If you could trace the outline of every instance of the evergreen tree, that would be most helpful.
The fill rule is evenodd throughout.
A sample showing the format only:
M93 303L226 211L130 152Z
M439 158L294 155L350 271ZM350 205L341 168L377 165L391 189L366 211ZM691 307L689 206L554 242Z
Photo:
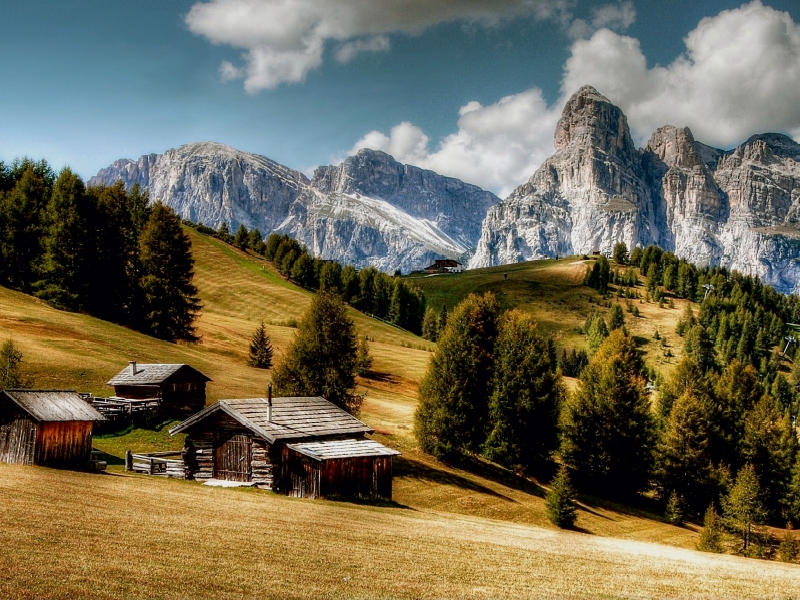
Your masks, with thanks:
M53 187L48 204L44 212L43 255L38 270L42 278L36 285L37 295L58 307L73 310L82 310L88 308L91 279L90 270L94 256L93 232L93 207L81 179L66 167L60 174Z
M686 333L684 341L684 355L691 357L703 372L716 368L716 363L714 353L714 348L705 328L701 325L696 325L690 328Z
M313 260L308 253L304 252L295 260L290 272L290 277L301 286L308 289L315 289L314 265Z
M739 458L739 442L743 436L746 415L757 403L761 395L761 388L757 371L750 365L745 365L735 359L725 369L718 380L715 387L715 396L717 400L714 413L714 423L715 435L718 439L717 446L717 460L737 468L742 464Z
M494 296L488 293L483 296L470 295L456 307L445 330L441 333L436 351L420 384L420 400L415 415L415 433L423 451L438 457L452 456L464 451L477 452L486 439L488 419L488 399L490 395L493 372L493 353L498 331L499 306Z
M579 388L566 402L562 415L562 437L561 456L573 474L573 480L579 488L610 496L629 496L647 487L652 466L655 436L643 374L644 366L633 339L616 329L606 340L581 374Z
M588 337L590 352L595 353L609 335L610 334L604 318L599 312L595 312L587 321L588 325L585 329Z
M688 390L676 401L669 415L663 435L658 447L657 458L656 477L661 496L666 499L671 494L677 495L691 512L698 512L714 498L716 483L710 443L709 423L710 419L707 408Z
M761 484L762 500L768 515L777 522L781 516L784 520L789 512L790 493L792 473L798 446L797 436L792 427L789 415L782 415L778 404L772 397L765 395L757 403L745 418L744 433L740 443L742 461L752 465Z
M145 303L144 326L154 336L170 341L197 339L193 324L200 307L197 289L192 282L194 261L191 252L191 241L182 229L180 220L173 210L158 202L154 207L140 240L142 273L141 284Z
M560 528L572 528L577 518L577 510L574 490L571 485L567 468L562 465L551 483L550 489L545 498L548 519L553 523Z
M757 475L752 465L746 464L737 475L735 483L726 496L722 497L722 505L725 524L737 537L739 541L738 551L746 555L750 553L752 545L759 545L759 539L764 533L763 526L766 520L766 512L761 501L761 491Z
M710 505L705 513L704 520L704 525L700 534L700 538L697 549L701 551L708 552L720 553L724 552L723 540L724 534L722 522L713 505Z
M269 337L267 333L264 321L262 320L259 326L254 333L251 339L249 351L248 365L256 368L265 369L271 368L273 359L273 348Z
M691 304L687 302L682 316L679 320L676 326L676 333L681 336L682 336L697 324L694 313L691 308Z
M310 307L299 323L297 335L287 352L285 359L275 368L274 375L276 394L288 396L321 396L353 414L358 414L363 398L354 394L357 359L357 344L354 326L340 297L336 295L320 292L314 298Z
M266 246L264 242L262 233L256 228L249 231L247 242L247 246L256 253L261 255L265 255Z
M373 364L373 359L369 352L369 346L366 337L362 337L358 344L356 363L356 374L361 377L366 376Z
M249 247L249 232L246 226L242 223L239 227L234 237L233 242L234 245L242 250L247 250Z
M793 532L792 523L788 522L786 531L781 539L778 549L778 556L780 561L790 563L795 562L798 556L798 544Z
M268 237L265 248L264 255L267 260L273 261L275 258L276 251L282 240L280 235L276 233L273 233Z
M624 313L622 307L618 303L614 303L611 308L609 315L609 320L608 329L612 331L616 329L624 328L625 324L625 320Z
M349 264L342 269L341 276L341 280L342 294L345 301L354 306L358 303L358 298L360 289L359 282L358 273L354 267Z
M21 351L17 349L13 341L9 338L0 349L0 390L16 388L26 388L32 386L32 378L26 375L22 369L23 355Z
M613 257L616 263L620 265L623 265L627 263L628 255L628 249L625 243L621 241L616 244L613 249Z
M668 522L674 525L679 526L683 524L685 516L685 508L683 498L677 492L673 490L668 499L666 507L665 516Z
M438 336L438 321L434 310L430 307L427 307L425 313L422 328L422 334L425 339L435 342Z
M324 263L320 272L320 276L319 287L321 291L338 294L342 293L343 286L342 281L343 270L341 266L338 262L329 261Z
M229 244L233 242L234 238L231 234L227 222L223 221L219 227L217 231L217 237L224 242Z
M489 401L491 431L485 444L485 453L488 458L507 467L522 467L527 471L540 472L548 463L557 445L557 424L560 399L562 395L560 378L556 371L557 366L551 341L540 334L532 317L513 309L503 316L494 351L494 368L493 391Z
M447 306L443 305L438 317L437 330L437 339L441 336L445 329L447 325L448 321L448 317ZM800 385L797 387L800 388Z

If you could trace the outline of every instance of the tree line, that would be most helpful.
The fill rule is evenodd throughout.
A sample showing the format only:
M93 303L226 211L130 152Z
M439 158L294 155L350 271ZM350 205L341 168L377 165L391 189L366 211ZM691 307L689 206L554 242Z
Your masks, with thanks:
M9 165L0 165L0 284L38 297L59 308L81 312L130 327L169 341L196 339L193 323L201 305L193 282L193 262L190 239L182 230L180 220L171 209L160 203L150 204L148 194L136 186L127 192L121 181L112 186L87 187L80 177L67 168L57 173L44 161L24 159Z
M623 286L632 284L627 269L619 277L619 266L646 267L648 291L691 299L677 326L684 339L684 356L665 382L646 366L633 338L627 333L622 306L615 304L606 316L595 310L584 325L590 351L564 351L556 362L552 341L539 334L533 321L514 311L501 315L493 296L471 296L452 311L420 388L420 404L415 416L415 432L423 450L444 459L477 453L506 466L530 474L551 473L560 464L562 468L552 485L559 499L574 485L580 492L627 501L643 493L655 494L671 521L705 517L712 527L735 533L739 552L755 555L765 550L765 524L783 525L800 520L800 456L795 423L800 407L800 365L788 372L783 355L785 324L798 318L798 298L782 295L756 278L714 267L699 268L655 247L616 254L616 266L590 268L586 282ZM570 518L570 508L549 499L548 509L555 519ZM566 393L560 374L580 376L576 392Z

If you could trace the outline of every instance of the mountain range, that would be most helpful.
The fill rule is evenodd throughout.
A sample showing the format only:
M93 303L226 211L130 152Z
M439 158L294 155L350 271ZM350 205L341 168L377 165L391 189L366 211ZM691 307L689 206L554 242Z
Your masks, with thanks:
M657 130L644 148L636 149L624 112L590 86L583 87L567 101L554 136L555 151L527 181L502 200L481 188L413 166L401 164L383 152L363 149L337 166L319 167L311 178L265 158L211 142L191 144L134 161L123 159L100 171L88 184L111 184L121 178L128 187L136 183L149 190L152 199L170 204L182 217L216 227L225 221L233 230L243 223L266 234L274 231L291 234L317 256L363 267L371 264L385 271L419 269L436 258L454 258L474 268L595 251L608 253L621 240L629 246L656 244L698 264L717 264L758 276L781 291L800 293L800 146L787 136L772 133L755 135L734 150L715 149L695 140L689 128L667 125Z

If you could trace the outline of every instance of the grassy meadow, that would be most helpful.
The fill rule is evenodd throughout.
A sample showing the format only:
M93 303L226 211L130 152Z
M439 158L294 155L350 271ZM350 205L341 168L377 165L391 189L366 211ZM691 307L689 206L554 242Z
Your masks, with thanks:
M781 600L800 597L799 566L702 553L661 545L549 530L519 524L403 506L370 506L339 502L297 500L253 490L208 488L190 482L115 474L85 474L0 464L0 498L2 502L3 550L0 554L0 597L27 599L124 598L128 599L357 598L770 598Z
M168 437L168 424L97 437L94 445L111 455L109 474L93 475L0 465L0 500L4 537L0 561L0 597L67 598L306 597L416 598L485 597L800 597L800 567L696 553L697 526L677 527L665 523L654 505L627 507L588 498L580 505L576 532L559 532L546 520L543 486L481 460L455 467L443 464L419 452L412 431L418 386L434 346L425 340L352 310L358 333L369 337L374 364L368 377L359 379L359 391L366 394L361 418L374 428L378 440L404 453L395 462L394 503L386 506L298 500L258 491L209 489L195 483L124 474L120 463L124 452L178 449L183 439ZM263 318L279 359L294 335L293 325L310 303L310 294L283 280L268 263L191 230L196 276L203 309L197 324L202 343L173 345L85 315L58 311L29 296L0 288L0 341L11 337L25 355L25 364L39 388L71 388L105 395L111 391L104 383L131 360L142 362L188 362L212 378L207 400L263 395L271 373L245 366L250 335ZM470 292L495 291L503 307L516 306L533 314L561 349L585 345L578 330L600 296L582 285L584 262L574 258L470 271L460 275L408 278L422 288L437 311L446 303L449 309ZM656 328L678 344L673 328L683 308L682 300L672 310L641 302L639 319L626 313L628 325L653 365L666 370L676 359L663 359L663 349L651 338Z

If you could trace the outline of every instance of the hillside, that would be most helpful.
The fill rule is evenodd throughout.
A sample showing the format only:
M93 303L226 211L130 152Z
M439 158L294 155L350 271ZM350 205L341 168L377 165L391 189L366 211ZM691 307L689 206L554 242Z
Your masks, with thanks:
M411 275L405 279L425 291L429 305L438 313L445 305L449 311L469 294L491 292L497 297L502 309L517 308L533 315L542 331L553 337L558 349L587 348L586 337L580 332L587 317L595 310L606 313L610 307L599 305L601 298L598 293L582 284L587 268L593 261L571 256L556 260L541 260L477 269L471 269L459 274ZM640 312L638 317L626 311L625 316L627 327L643 351L648 365L665 374L680 358L682 340L673 332L687 301L674 297L674 308L637 300L630 301ZM653 336L657 329L662 340L656 340ZM667 348L674 357L665 356ZM644 296L644 289L638 287L639 292ZM623 298L620 305L627 306Z
M468 516L462 517L404 506L369 506L347 503L290 499L269 493L204 487L190 482L134 476L93 475L0 464L0 500L3 506L3 550L0 554L0 597L47 599L122 598L130 599L353 598L771 598L782 600L800 595L799 566L700 553L653 544L611 539Z
M263 395L270 373L245 366L248 338L263 317L279 357L294 334L289 322L298 318L310 301L310 295L279 276L268 263L188 228L196 261L196 282L204 307L197 326L203 343L190 345L172 345L88 316L55 310L38 300L0 287L0 339L11 336L24 353L27 366L35 374L37 387L67 387L102 395L111 391L104 383L130 360L191 363L214 380L208 387L208 402L223 398ZM377 432L380 440L404 452L396 467L395 500L409 506L550 526L545 515L542 488L491 465L476 463L467 470L444 466L419 452L412 432L418 382L426 368L433 345L416 336L352 311L360 335L369 335L374 362L370 377L360 379L360 390L367 393L362 416ZM583 269L572 260L524 264L513 267L506 282L498 269L486 269L453 276L413 280L426 288L434 308L472 292L492 288L506 305L513 301L536 314L561 343L583 344L576 330L596 293L579 285ZM581 513L579 524L585 530L594 533L694 547L695 532L664 525L656 515L599 502ZM180 448L183 440L168 437L165 426L158 430L138 429L120 436L104 436L95 440L95 445L120 459L128 448L137 451ZM524 294L520 291L540 284L539 293ZM678 310L662 310L661 314L677 317ZM570 320L566 318L560 306L569 308ZM659 314L658 307L642 309ZM648 319L642 319L643 328L650 327ZM441 286L439 293L429 281Z

